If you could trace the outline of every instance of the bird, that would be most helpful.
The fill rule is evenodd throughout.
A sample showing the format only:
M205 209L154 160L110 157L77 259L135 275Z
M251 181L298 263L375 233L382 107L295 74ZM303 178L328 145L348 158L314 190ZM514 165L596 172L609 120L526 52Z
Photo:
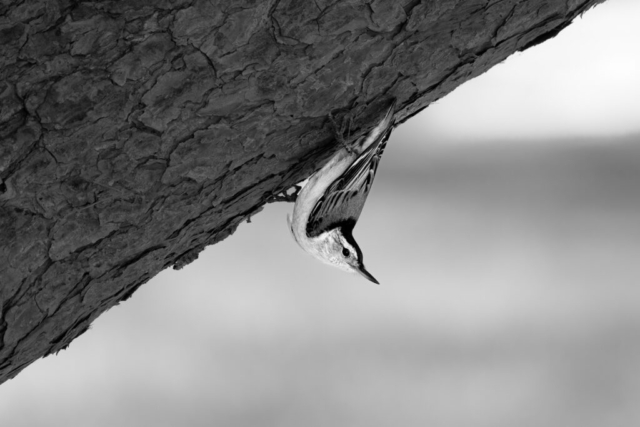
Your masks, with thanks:
M363 253L353 236L353 230L360 216L369 193L382 155L391 132L395 126L394 116L396 100L394 99L384 115L366 134L351 142L343 140L341 134L336 137L341 140L342 145L323 167L309 177L303 188L296 187L295 201L292 217L287 217L289 227L296 242L304 251L323 262L348 272L358 273L375 284L380 284L366 269L363 262Z

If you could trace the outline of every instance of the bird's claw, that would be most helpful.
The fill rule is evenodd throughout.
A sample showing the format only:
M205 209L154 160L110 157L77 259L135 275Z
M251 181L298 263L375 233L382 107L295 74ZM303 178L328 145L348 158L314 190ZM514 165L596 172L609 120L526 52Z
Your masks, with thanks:
M338 125L332 113L329 113L328 117L332 127L332 130L337 141L346 149L348 153L352 154L354 152L353 148L349 142L351 135L351 130L353 123L353 117L349 116L349 119L343 119L340 125ZM345 130L347 135L347 140L344 139Z
M291 193L288 193L289 189L277 194L273 194L268 201L269 203L276 202L286 202L291 203L296 201L302 187L298 185L294 185L292 188L295 190Z

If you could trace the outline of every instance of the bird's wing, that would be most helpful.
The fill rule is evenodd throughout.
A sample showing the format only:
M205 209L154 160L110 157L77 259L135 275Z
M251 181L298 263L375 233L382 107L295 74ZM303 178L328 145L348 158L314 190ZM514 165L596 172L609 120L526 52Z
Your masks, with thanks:
M308 220L306 231L310 237L314 237L325 231L345 222L355 223L359 217L372 185L378 166L381 157L392 129L391 125L380 137L379 141L370 145L352 164L349 168L328 187L324 194L317 202Z

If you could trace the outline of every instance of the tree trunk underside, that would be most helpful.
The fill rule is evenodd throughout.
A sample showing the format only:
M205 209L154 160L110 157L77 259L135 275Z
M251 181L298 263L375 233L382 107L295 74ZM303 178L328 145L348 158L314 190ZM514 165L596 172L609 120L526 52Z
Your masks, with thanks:
M509 56L556 35L577 16L603 0L250 0L229 2L217 0L135 1L1 0L0 5L0 384L40 357L62 350L103 312L131 295L137 288L169 265L178 268L194 260L202 249L231 235L239 224L260 210L272 194L292 186L320 167L336 146L327 116L331 111L339 120L349 115L355 119L355 133L364 133L394 97L398 100L397 120L404 120Z

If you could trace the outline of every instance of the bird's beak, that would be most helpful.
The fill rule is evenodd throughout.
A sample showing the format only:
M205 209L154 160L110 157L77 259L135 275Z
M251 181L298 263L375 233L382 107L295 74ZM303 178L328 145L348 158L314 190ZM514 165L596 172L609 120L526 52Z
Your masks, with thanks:
M356 269L358 272L368 280L376 284L380 284L365 268L363 264L360 264Z

